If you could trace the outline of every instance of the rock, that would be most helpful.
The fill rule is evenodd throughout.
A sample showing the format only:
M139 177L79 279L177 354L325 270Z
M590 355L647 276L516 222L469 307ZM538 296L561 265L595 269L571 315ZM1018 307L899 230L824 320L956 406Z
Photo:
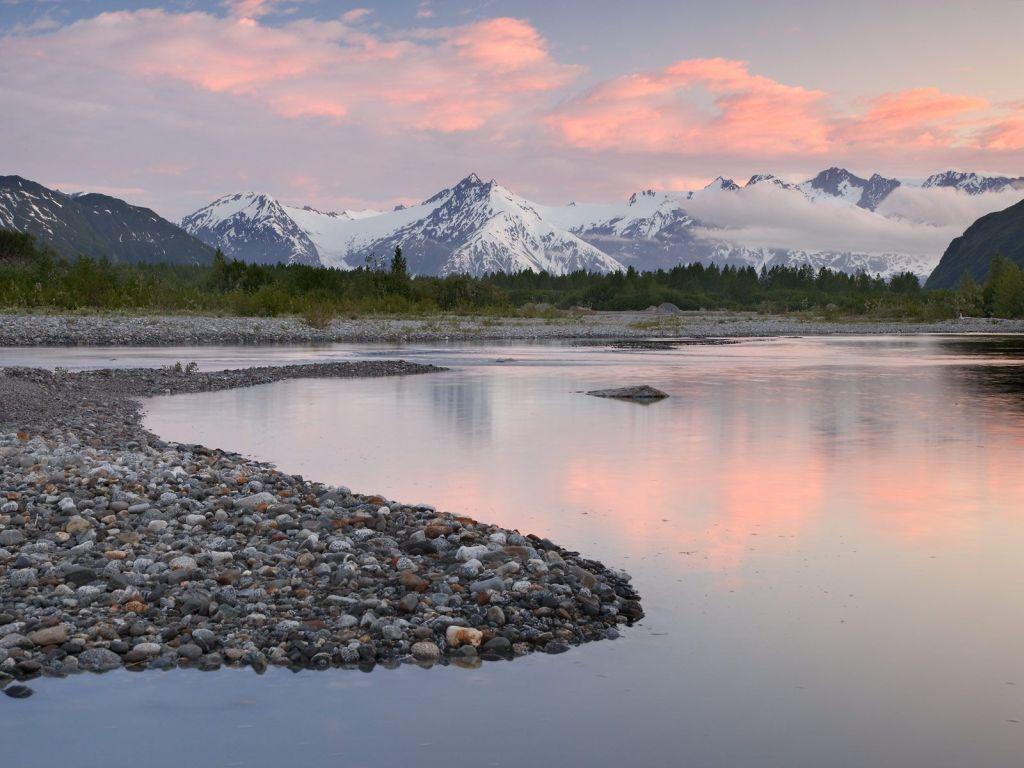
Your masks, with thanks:
M412 644L411 651L413 657L420 661L434 662L440 658L441 652L439 648L434 642L426 641L422 641Z
M125 662L130 663L138 663L159 655L161 652L161 647L158 643L144 642L136 645L128 651L125 657Z
M498 655L504 656L512 654L512 643L506 638L501 636L497 636L482 644L481 651Z
M193 642L201 648L205 653L209 653L219 645L216 634L212 631L204 628L193 630L192 635Z
M34 691L30 688L24 685L18 684L14 684L3 689L3 693L10 698L19 699L23 699L28 698L33 695Z
M64 578L65 582L74 586L79 587L97 580L97 575L95 569L79 566L74 566L65 573Z
M563 640L553 639L544 646L544 651L549 654L559 654L570 650L570 645Z
M10 571L8 577L10 585L14 588L33 586L37 583L38 575L37 569L29 567L25 567Z
M215 567L219 567L233 561L233 555L231 552L223 551L214 551L209 553L210 558L212 563Z
M65 531L71 535L77 535L83 533L88 530L92 525L90 521L83 517L78 515L74 515L70 517L65 525Z
M94 648L83 651L78 657L79 666L82 670L94 672L104 672L119 668L122 664L121 659L117 654L110 650L105 648Z
M460 646L469 645L476 647L480 645L483 636L481 631L473 628L451 625L446 630L445 638L447 645L451 648L459 648Z
M481 545L475 546L461 546L456 552L455 558L460 561L466 562L486 556L490 551L487 546Z
M169 565L172 570L189 572L194 571L197 567L197 561L192 557L187 555L183 555L171 559Z
M252 511L262 505L270 505L276 503L277 499L272 493L264 491L235 500L235 506L246 511Z
M639 602L634 600L625 600L620 608L619 612L631 622L643 618L644 613Z
M203 654L203 650L197 645L193 643L182 644L178 649L178 654L182 657L190 661L197 661Z
M214 670L225 663L323 668L335 665L390 666L413 659L426 665L443 658L461 666L558 647L558 642L609 638L615 627L643 615L627 576L538 538L420 505L409 505L310 482L238 454L162 441L141 428L134 396L259 384L300 375L347 375L351 372L402 373L420 368L383 361L273 367L211 373L147 370L55 373L30 369L0 370L0 396L6 413L30 426L23 436L0 430L0 603L0 685L13 678L108 670L126 664L137 670L187 666Z
M419 598L417 594L413 593L408 593L399 600L399 608L402 612L409 613L415 612L419 604Z
M30 632L27 636L30 641L39 646L58 645L66 642L69 638L68 627L64 624L60 624L55 626L44 628Z
M504 588L504 580L499 576L492 576L494 577L471 583L470 588L471 592L476 593L485 592L489 590L502 591Z
M0 532L0 546L7 547L20 545L25 540L25 536L20 530L14 529L6 529Z
M612 398L642 402L646 401L651 402L663 399L669 397L667 393L647 385L638 385L612 389L602 389L589 391L585 394L592 396L606 398Z

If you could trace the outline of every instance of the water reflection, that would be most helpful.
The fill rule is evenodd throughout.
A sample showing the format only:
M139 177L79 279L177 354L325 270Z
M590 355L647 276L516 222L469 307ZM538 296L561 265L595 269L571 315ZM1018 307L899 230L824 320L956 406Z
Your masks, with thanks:
M284 469L413 502L423 501L551 538L630 571L645 600L646 620L615 643L597 643L558 658L532 658L470 672L405 670L373 675L202 676L171 674L137 683L65 680L28 701L77 701L80 708L58 714L94 723L86 707L98 699L153 744L169 744L183 732L173 723L138 714L140 701L214 699L221 723L255 726L228 748L211 731L188 748L241 764L450 765L456 752L464 764L520 765L525 747L570 765L821 766L1005 766L1015 764L1024 745L1023 622L1017 608L1024 577L1019 555L1024 539L1024 411L1010 406L1024 361L1010 342L901 338L776 340L715 347L643 350L520 346L512 348L404 348L402 356L457 366L448 373L392 380L292 381L240 391L156 399L149 404L149 426L169 438L233 447L275 461ZM648 408L581 395L579 391L631 383L650 383L673 396ZM59 755L27 714L15 723L34 750ZM283 732L303 735L299 743L275 736Z

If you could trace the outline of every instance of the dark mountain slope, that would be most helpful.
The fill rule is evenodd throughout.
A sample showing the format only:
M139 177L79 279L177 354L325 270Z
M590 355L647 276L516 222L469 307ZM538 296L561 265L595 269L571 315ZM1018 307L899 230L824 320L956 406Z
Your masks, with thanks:
M120 199L100 194L68 195L18 176L0 176L0 227L32 234L40 245L49 247L60 255L70 258L83 255L99 258L105 257L115 262L196 264L209 262L212 257L212 249L150 209L131 205Z
M986 215L976 221L959 237L952 241L926 283L926 288L955 288L966 272L978 283L985 279L994 256L999 253L1024 268L1024 200L1006 209Z

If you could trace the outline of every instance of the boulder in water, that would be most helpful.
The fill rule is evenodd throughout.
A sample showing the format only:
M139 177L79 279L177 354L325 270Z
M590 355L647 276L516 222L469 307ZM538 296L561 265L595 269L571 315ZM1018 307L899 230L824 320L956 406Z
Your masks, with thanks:
M589 391L586 394L597 397L621 399L642 402L652 402L669 397L667 393L653 387L646 385L639 385L626 387L610 389L604 389Z

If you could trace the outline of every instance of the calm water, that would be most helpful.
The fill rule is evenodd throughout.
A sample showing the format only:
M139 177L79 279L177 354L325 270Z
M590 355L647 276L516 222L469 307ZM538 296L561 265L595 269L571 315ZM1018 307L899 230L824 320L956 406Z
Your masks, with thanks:
M553 658L540 655L470 671L454 668L311 672L127 673L33 681L36 696L21 702L0 697L0 741L5 765L282 766L518 766L535 763L574 766L1018 766L1024 746L1024 341L919 337L779 340L661 350L558 346L348 347L249 349L2 351L0 364L103 365L151 364L194 359L207 368L263 362L390 355L451 365L451 372L403 379L290 381L243 390L150 400L148 426L167 438L234 448L313 478L458 511L545 536L632 572L648 617L617 641L594 643ZM673 395L650 407L589 397L579 390L647 382Z

